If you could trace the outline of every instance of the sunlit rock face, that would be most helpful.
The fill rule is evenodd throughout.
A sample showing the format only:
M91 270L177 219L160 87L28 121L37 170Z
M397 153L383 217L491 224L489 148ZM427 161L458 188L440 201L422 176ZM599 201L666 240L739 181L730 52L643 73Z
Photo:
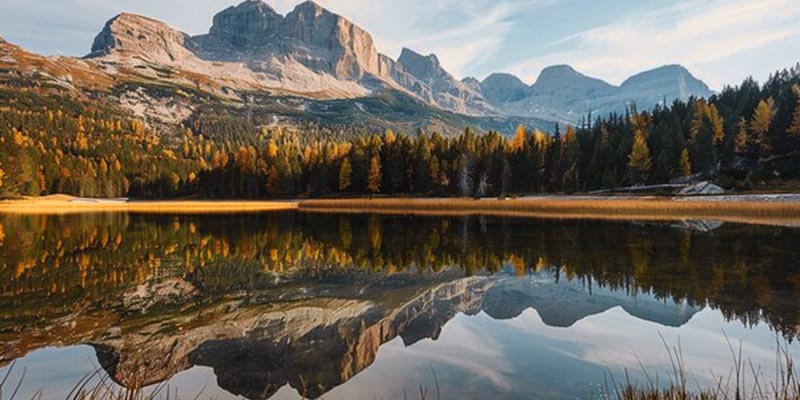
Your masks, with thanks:
M186 48L188 36L176 30L161 22L142 16L124 13L111 19L95 39L91 49L91 57L99 57L115 53L126 55L144 56L149 62L168 64L189 62L196 56Z
M379 69L379 56L370 34L346 19L325 9L310 1L302 3L284 17L276 12L268 5L260 1L250 0L237 6L226 9L216 15L209 34L193 38L195 50L205 58L223 61L259 62L274 57L281 59L293 59L316 73L327 73L337 78L357 81L369 74L389 79L388 73Z

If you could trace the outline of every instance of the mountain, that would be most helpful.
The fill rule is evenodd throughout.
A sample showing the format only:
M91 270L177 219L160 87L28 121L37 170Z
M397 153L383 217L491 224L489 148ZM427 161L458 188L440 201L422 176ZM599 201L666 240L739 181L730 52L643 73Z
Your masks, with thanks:
M669 100L673 99L686 100L691 96L700 97L710 97L713 93L706 84L693 76L685 67L678 65L669 65L640 73L629 78L621 84L620 90L629 97L634 99L638 107L649 108L663 102L665 98Z
M262 1L250 0L217 13L208 34L189 36L162 22L140 15L122 13L108 21L93 42L90 53L84 59L39 56L4 41L0 45L0 83L61 91L63 95L107 107L124 108L161 133L180 132L179 125L188 125L218 115L236 118L248 126L291 125L304 126L308 124L339 130L381 131L387 129L412 133L419 129L444 133L457 133L468 127L484 130L512 131L519 124L546 129L551 127L550 123L525 117L505 117L492 112L477 92L456 81L440 67L423 82L404 70L402 65L377 51L369 33L312 2L302 3L284 17ZM479 98L482 109L470 107L472 98ZM428 85L437 86L436 94Z
M469 126L484 130L499 129L508 134L519 124L542 130L552 130L553 122L575 123L590 111L596 115L622 111L633 101L643 110L660 102L712 94L705 85L681 66L668 66L636 75L618 87L584 75L565 65L547 67L531 87L513 75L500 73L490 75L481 82L473 78L458 80L444 68L436 54L423 55L405 47L397 60L379 53L369 32L311 1L302 2L284 16L261 0L247 0L216 13L207 34L191 36L155 19L124 12L108 21L93 42L90 53L82 59L40 56L3 41L0 46L0 81L70 91L93 101L99 99L130 111L158 129L168 131L210 112L247 115L249 124L330 124L358 126L367 130L394 129L412 132L419 128L447 133L458 132Z
M119 71L128 67L147 78L178 83L189 83L216 94L231 95L230 91L220 93L220 87L236 90L271 90L283 93L301 93L313 98L343 98L364 96L371 92L358 82L379 74L377 53L369 35L340 17L324 10L310 2L300 4L284 18L261 1L248 0L238 6L226 9L216 15L209 34L191 37L161 22L137 15L121 14L109 21L94 42L91 53L87 57L108 71Z
M284 17L261 0L248 0L238 5L227 8L214 16L212 26L207 34L191 37L155 20L130 14L121 14L110 21L96 39L89 57L110 70L130 66L151 78L177 79L173 76L164 76L165 69L178 71L178 75L190 75L206 83L237 90L252 90L267 89L322 99L365 97L384 90L400 90L436 108L467 115L497 115L479 94L460 83L442 68L435 56L422 57L406 49L397 62L377 51L370 34L341 16L333 13L311 1L302 2Z
M480 89L485 98L493 104L499 104L517 101L527 96L531 89L526 85L517 77L513 75L505 73L495 73L490 75L480 83Z
M686 68L676 65L669 65L640 73L628 79L619 86L612 85L602 80L586 76L567 65L558 65L545 68L535 83L529 87L525 87L521 80L512 75L504 74L494 74L481 83L481 91L484 96L496 109L505 114L532 117L566 123L576 123L591 112L595 116L624 112L631 104L635 104L639 110L649 109L660 103L681 100L685 101L692 97L707 97L713 94L706 84L694 77Z

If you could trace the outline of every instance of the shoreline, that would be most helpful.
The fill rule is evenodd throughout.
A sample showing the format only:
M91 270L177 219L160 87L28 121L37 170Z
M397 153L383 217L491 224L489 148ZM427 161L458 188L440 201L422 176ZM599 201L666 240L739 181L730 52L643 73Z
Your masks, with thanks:
M47 215L114 212L196 214L211 213L236 213L295 210L298 208L298 201L219 200L155 200L151 201L122 199L98 199L80 198L62 195L54 195L40 198L28 198L20 200L10 200L0 201L0 214Z
M661 197L607 196L536 196L505 200L489 199L476 200L464 198L370 198L287 200L164 200L144 201L124 199L90 199L59 195L36 198L0 201L0 214L68 214L114 212L196 214L211 213L237 213L296 210L313 213L369 213L403 215L429 215L464 216L475 215L562 219L622 220L659 221L705 220L800 227L800 194L763 196L743 195L673 198Z

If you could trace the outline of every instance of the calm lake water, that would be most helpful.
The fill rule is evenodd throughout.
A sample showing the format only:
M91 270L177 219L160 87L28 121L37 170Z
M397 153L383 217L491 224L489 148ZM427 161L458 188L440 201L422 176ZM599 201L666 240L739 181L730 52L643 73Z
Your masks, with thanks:
M103 380L113 385L159 387L183 398L232 398L419 399L421 389L431 398L440 398L547 399L600 398L612 378L646 384L650 378L666 386L673 374L667 346L680 348L690 387L712 385L715 379L728 377L734 363L730 346L741 350L765 379L773 378L778 348L800 355L800 229L702 222L682 223L645 223L474 217L422 217L281 213L230 215L145 215L120 213L55 216L0 216L0 379L11 370L5 394L21 380L19 398L28 399L40 390L43 398L63 399L85 375L95 373L89 386Z

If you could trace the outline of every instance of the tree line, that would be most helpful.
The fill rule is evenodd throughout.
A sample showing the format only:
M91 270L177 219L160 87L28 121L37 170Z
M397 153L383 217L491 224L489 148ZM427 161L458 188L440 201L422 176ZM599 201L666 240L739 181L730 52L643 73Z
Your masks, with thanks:
M773 74L762 86L750 78L707 99L693 99L658 105L652 110L639 111L632 104L626 113L587 118L576 126L556 127L555 132L530 131L521 125L511 137L496 132L478 133L468 129L458 136L444 136L435 132L336 134L318 126L258 128L233 118L195 119L180 127L178 135L160 136L123 112L69 101L56 100L34 89L3 89L10 104L0 110L0 198L61 193L91 197L171 198L193 196L217 198L258 198L380 195L484 196L517 193L583 192L626 186L684 181L691 179L710 179L727 188L750 189L775 179L800 178L800 66Z

